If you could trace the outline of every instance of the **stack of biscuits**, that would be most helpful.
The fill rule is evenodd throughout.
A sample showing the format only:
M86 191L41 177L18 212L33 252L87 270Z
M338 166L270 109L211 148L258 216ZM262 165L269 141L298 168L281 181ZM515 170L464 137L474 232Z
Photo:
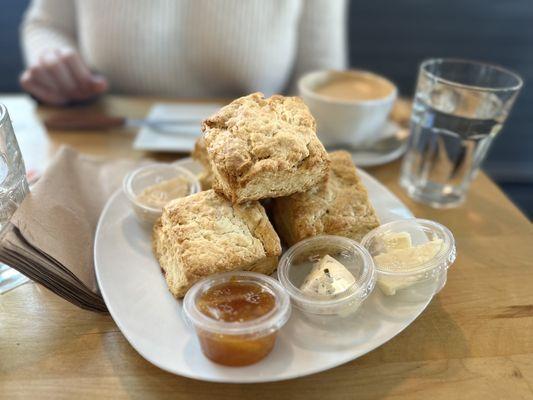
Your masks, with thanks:
M245 270L271 274L276 268L281 249L280 237L285 244L291 245L305 238L321 234L339 235L357 240L380 223L348 153L339 150L328 154L316 134L316 122L300 98L276 95L266 99L261 93L255 93L233 101L202 123L203 135L197 142L192 156L205 167L200 179L204 191L190 196L174 200L167 204L161 217L154 226L153 237L154 252L164 273L170 290L175 297L181 298L196 281L211 274L236 270ZM273 227L262 204L269 199Z

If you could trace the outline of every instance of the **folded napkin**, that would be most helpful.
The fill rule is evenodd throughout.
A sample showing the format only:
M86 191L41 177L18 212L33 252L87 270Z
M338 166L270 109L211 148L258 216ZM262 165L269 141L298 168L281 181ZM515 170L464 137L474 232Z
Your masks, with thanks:
M99 291L94 272L93 255L94 236L99 216L108 198L120 185L125 174L136 166L133 160L117 160L111 161L85 156L68 147L62 147L40 179L34 186L14 215L2 235L0 243L0 260L69 301L83 308L96 311L106 311L106 307Z

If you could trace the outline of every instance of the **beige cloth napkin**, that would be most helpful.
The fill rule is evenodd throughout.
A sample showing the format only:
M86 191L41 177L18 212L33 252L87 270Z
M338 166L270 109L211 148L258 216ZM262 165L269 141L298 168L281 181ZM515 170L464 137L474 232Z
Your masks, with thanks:
M80 154L68 147L63 147L12 217L11 222L4 232L0 245L0 260L21 272L71 302L83 308L98 311L107 311L99 292L95 276L93 260L93 248L94 236L99 216L108 198L120 185L125 174L136 166L133 160L103 160Z

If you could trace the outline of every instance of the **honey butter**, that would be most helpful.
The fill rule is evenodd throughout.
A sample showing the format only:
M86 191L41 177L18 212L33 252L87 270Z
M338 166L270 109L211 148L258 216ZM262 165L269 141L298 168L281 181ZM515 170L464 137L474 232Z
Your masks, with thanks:
M166 180L147 187L137 196L137 201L146 206L154 208L162 208L170 201L177 198L184 197L190 194L190 184L184 177L177 177L172 179Z

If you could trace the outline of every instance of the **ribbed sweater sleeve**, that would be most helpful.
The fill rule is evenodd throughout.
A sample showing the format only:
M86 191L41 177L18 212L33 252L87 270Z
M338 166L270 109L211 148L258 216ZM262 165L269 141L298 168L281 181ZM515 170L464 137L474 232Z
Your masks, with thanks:
M65 48L63 47L77 48L76 37L76 19L75 4L74 0L33 0L25 13L21 27L21 31L22 47L26 65L30 66L36 63L43 52L48 49Z
M291 92L296 92L297 79L307 72L323 69L345 69L347 65L346 14L347 0L306 0L302 2L303 8L301 12L298 33L298 42L296 60L291 87Z

